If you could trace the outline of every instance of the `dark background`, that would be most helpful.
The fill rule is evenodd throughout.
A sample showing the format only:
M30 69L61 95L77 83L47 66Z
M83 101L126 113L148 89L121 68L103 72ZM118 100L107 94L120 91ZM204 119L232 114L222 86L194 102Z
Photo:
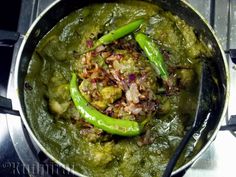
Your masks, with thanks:
M21 1L22 0L4 0L0 2L0 29L13 31L17 31L18 20L19 16ZM2 87L6 89L7 84L8 80L11 62L13 50L13 47L4 47L0 46L0 85L1 89ZM1 92L1 95L4 95L6 93L3 89Z
M13 146L7 127L5 116L0 114L0 121L1 127L0 134L1 132L0 139L0 176L3 177L23 177L27 176L22 173L23 168ZM3 30L17 31L18 21L21 4L21 0L2 0L4 1L0 1L0 29ZM9 73L11 65L12 56L14 47L4 47L0 45L0 95L5 97L8 81ZM17 166L19 166L22 168L17 169Z

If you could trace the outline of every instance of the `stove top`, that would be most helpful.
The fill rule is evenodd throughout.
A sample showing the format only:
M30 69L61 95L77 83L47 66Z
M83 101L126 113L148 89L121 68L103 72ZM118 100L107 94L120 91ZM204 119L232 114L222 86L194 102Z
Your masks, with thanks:
M36 177L69 176L73 176L66 171L64 171L56 165L51 162L34 144L27 133L21 121L20 117L8 115L0 115L0 173L6 177L11 176L29 176ZM215 140L201 157L185 172L176 176L193 177L205 176L210 177L220 177L224 176L231 177L235 176L234 167L232 160L236 158L236 141L234 132L225 131L220 131ZM236 0L188 0L206 19L215 30L217 35L219 38L224 50L236 49ZM21 8L18 25L18 32L24 34L27 30L35 18L50 4L55 0L21 0ZM236 109L233 108L236 98L236 92L233 92L233 88L236 88L236 68L228 56L231 80L229 106L223 125L227 124L230 119L231 115L236 115ZM14 48L10 73L12 75L17 53L21 42L21 40L19 40ZM7 80L1 78L0 83L6 83ZM3 92L0 86L0 94L3 95L7 92ZM8 85L12 85L12 80L10 79ZM8 93L11 93L11 88L8 87ZM10 61L7 65L10 67Z

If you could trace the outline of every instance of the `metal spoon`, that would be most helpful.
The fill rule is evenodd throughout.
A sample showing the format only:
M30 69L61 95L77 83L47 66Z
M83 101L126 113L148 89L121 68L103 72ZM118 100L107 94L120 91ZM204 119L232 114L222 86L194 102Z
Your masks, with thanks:
M194 120L191 127L186 133L182 140L177 148L169 161L165 170L162 177L167 177L171 176L171 174L182 152L194 133L199 129L209 116L211 111L210 108L211 108L212 100L212 95L214 88L214 83L209 66L206 62L203 62L202 65L201 70L202 70L200 79L200 83L198 101L197 109Z

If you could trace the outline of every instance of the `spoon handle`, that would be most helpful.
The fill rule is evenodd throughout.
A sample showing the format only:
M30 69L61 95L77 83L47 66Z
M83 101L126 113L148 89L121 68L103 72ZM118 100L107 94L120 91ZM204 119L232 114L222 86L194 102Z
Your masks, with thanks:
M170 177L173 170L182 152L187 144L194 133L195 133L196 129L197 128L193 127L189 129L186 133L184 137L177 148L172 156L172 157L169 161L165 170L162 177Z

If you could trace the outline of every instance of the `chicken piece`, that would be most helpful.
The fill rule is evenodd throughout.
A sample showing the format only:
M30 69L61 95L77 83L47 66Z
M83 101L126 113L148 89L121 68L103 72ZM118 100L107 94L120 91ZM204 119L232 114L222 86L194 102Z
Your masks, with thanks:
M63 84L56 87L51 88L49 91L49 108L51 112L55 114L60 116L61 115L67 110L70 104L70 97L69 88L68 84Z
M101 93L101 95L104 101L108 104L115 102L117 99L121 98L122 94L122 90L120 88L112 86L108 86L104 88L103 88L100 93Z
M114 145L112 142L108 142L103 145L99 143L96 144L96 146L91 147L89 155L88 160L90 164L90 165L95 166L104 166L109 163L109 162L113 160L114 156L112 153L113 152L112 149Z
M186 88L192 87L190 86L192 85L195 75L195 74L194 70L190 69L181 69L178 73L180 80L180 84Z
M62 115L68 108L70 104L70 102L59 103L59 102L53 99L51 100L49 100L49 107L51 111L52 112L58 115Z

